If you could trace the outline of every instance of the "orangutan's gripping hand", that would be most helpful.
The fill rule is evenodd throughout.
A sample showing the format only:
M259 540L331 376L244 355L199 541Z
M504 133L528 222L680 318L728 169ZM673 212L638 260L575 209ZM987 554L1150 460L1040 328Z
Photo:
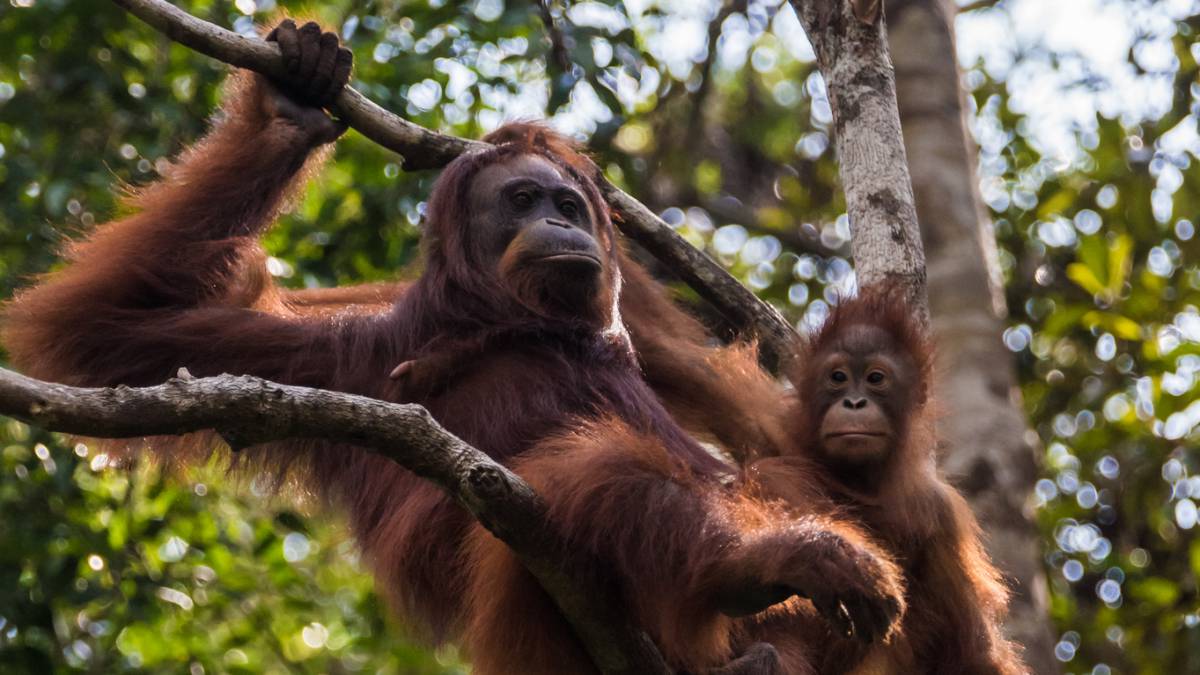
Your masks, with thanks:
M756 613L793 595L808 598L821 616L830 623L835 634L868 643L887 639L905 611L904 587L900 570L885 554L850 532L838 533L818 521L746 542L728 563L726 575L732 582L717 595L720 610L730 616L744 616Z
M810 599L817 610L840 634L868 643L886 639L897 625L904 609L904 589L899 570L889 560L834 533L824 533L813 538L806 554L809 562L794 571L792 587L799 594Z
M330 106L349 80L353 62L352 51L340 45L337 35L332 32L323 32L318 24L309 22L298 28L293 20L285 19L267 35L266 39L279 45L286 71L284 78L271 78L259 77L262 111L268 118L292 126L301 132L301 139L312 147L332 142L345 131L347 125L330 117L322 109Z

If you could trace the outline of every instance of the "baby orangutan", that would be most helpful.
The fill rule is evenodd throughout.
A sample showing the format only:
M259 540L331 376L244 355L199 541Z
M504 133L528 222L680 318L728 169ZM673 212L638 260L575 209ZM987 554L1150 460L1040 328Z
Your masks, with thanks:
M810 504L814 472L842 513L858 523L903 567L907 610L897 631L888 644L860 646L834 637L815 659L820 672L978 674L1014 675L1027 672L1014 647L1001 633L1001 622L1006 610L1007 592L981 545L979 527L965 499L937 473L930 396L933 355L929 338L899 293L870 289L838 306L820 331L807 341L791 374L798 398L788 419L796 446L781 456L761 459L747 467L746 479L766 496L790 503ZM783 652L800 627L777 621L759 632L787 635L756 634L754 639L775 643Z

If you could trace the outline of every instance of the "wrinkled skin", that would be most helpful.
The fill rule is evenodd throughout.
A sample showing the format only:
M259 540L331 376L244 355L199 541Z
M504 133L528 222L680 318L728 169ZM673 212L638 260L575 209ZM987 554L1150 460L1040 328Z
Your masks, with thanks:
M604 254L596 238L595 216L578 186L557 166L541 156L525 155L483 168L471 183L468 198L474 219L469 245L483 267L493 270L522 303L546 314L569 314L590 305L600 286Z

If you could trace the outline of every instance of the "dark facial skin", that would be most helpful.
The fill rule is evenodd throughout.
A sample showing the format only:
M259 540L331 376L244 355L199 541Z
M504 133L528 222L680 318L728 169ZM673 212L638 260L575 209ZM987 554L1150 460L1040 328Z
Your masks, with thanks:
M596 236L596 219L582 190L567 174L547 159L534 155L522 155L505 162L489 165L474 176L468 196L471 214L471 246L480 264L493 268L501 279L525 304L549 311L578 312L590 303L600 288L605 256Z
M518 262L529 264L569 264L576 267L601 269L601 252L596 242L594 219L583 193L575 183L550 161L536 155L523 155L503 163L493 164L480 171L473 180L469 194L471 212L475 217L472 234L485 263L496 263L515 252Z
M814 402L820 412L819 439L823 454L835 463L845 466L857 466L884 461L900 440L904 429L902 414L912 406L913 384L916 380L915 366L907 355L897 350L890 335L878 326L851 326L820 357L821 382L815 383Z

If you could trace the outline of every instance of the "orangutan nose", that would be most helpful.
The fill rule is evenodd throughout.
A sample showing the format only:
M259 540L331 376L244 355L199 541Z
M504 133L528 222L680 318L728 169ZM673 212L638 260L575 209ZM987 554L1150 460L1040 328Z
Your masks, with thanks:
M843 399L843 406L848 409L853 410L857 410L865 408L867 401L866 397L847 397Z

